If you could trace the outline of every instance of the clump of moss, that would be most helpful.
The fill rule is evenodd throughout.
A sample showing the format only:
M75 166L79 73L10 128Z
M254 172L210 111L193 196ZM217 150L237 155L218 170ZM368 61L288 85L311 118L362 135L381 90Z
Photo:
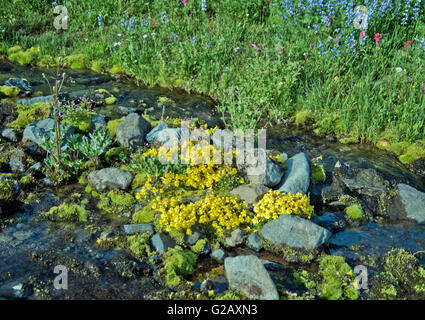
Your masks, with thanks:
M122 162L121 159L121 157L127 157L131 154L131 150L128 148L120 146L121 147L114 147L110 149L105 153L105 157L104 157L106 162L109 163L116 161Z
M350 218L354 220L363 218L364 213L363 212L362 206L359 204L354 204L350 206L346 208L345 207L345 212Z
M196 245L191 246L191 249L194 253L199 254L201 253L207 244L208 243L207 239L200 239L194 244Z
M117 98L113 96L106 98L105 99L105 103L109 105L114 104L117 102Z
M86 221L88 216L88 212L85 207L85 204L87 204L87 200L81 202L81 204L73 203L63 203L59 206L55 206L51 208L48 212L44 212L41 216L49 220L58 221Z
M425 270L420 264L416 257L412 254L403 249L392 249L383 257L383 271L379 274L371 287L371 299L383 299L387 300L392 299L406 299L421 300L425 299Z
M331 300L338 300L343 299L354 300L358 298L358 294L357 285L355 281L355 276L352 270L343 257L325 255L319 259L319 272L309 272L305 270L299 272L295 272L294 276L297 282L305 285L306 288L312 293L319 296L324 299Z
M404 150L402 156L401 154L399 158L401 162L405 163L409 163L425 157L425 142L423 142L423 145L419 143L414 143L412 144Z
M8 49L7 52L8 56L9 56L17 52L22 51L22 47L18 45L14 46Z
M136 199L129 193L119 190L112 190L107 193L100 196L101 198L98 204L98 208L108 213L115 214L120 214L126 211L129 211L136 202Z
M295 249L291 248L287 245L278 246L273 244L259 235L262 240L262 245L265 250L272 252L280 256L286 261L292 263L309 263L315 259L318 253L318 250Z
M295 123L298 125L305 125L311 118L311 112L307 110L300 110L302 111L298 111L295 116Z
M112 120L107 123L107 128L109 132L111 138L115 138L116 136L116 131L119 126L124 119L125 118L121 118L121 119Z
M18 63L23 65L27 65L31 63L34 59L34 52L29 49L25 51L21 50L15 51L12 53L8 54L8 58Z
M53 57L49 55L42 55L38 60L37 64L41 67L52 67L57 65L57 63Z
M93 188L90 184L87 184L85 188L85 193L89 195L94 198L97 198L101 195L95 190L94 186Z
M342 195L338 200L339 203L345 206L350 206L352 205L359 204L359 200L349 195Z
M359 138L357 137L344 137L346 138L342 138L338 141L340 141L340 143L345 144L350 144L357 143L359 142Z
M18 118L14 121L8 124L8 126L13 128L22 129L29 125L30 123L44 119L49 118L51 111L51 107L50 103L37 103L33 105L29 106L18 105L17 109L18 113Z
M116 64L112 66L109 70L109 72L113 74L117 74L121 72L121 68L119 64Z
M195 264L197 259L197 255L189 250L183 249L179 246L171 248L166 252L164 253L163 258L164 264L164 268L166 272L166 282L168 285L175 286L179 285L181 281L181 276L186 276L191 275L194 271Z
M319 164L312 162L311 165L311 175L312 183L314 184L327 181L326 180L326 172L325 172L323 164Z
M0 93L2 93L7 97L15 97L20 93L20 89L16 87L12 86L0 86Z
M87 62L87 56L83 54L74 54L76 55L72 55L68 56L64 62L66 66L68 66L72 68L83 68L86 66Z
M96 61L92 61L91 65L91 69L96 72L98 72L100 73L104 71L106 64L105 62L98 60L94 60Z
M144 186L147 180L147 175L144 173L140 173L136 175L135 176L133 180L131 186L132 190L134 190L140 187Z
M173 107L175 108L177 106L175 101L167 97L164 96L160 96L162 97L159 97L157 102L157 106L160 107L164 106Z
M36 180L32 174L27 174L29 175L24 176L20 179L19 183L22 187L26 188L35 184L36 182Z
M152 207L152 203L147 204L144 208L135 212L132 218L132 222L137 224L140 223L144 224L145 223L151 223L154 221L155 215L160 211L153 210Z
M3 199L7 201L11 201L13 199L14 187L15 181L12 179L3 179L5 180L1 180L0 187L0 199Z
M143 233L141 234L135 235L127 237L128 246L130 250L136 257L140 258L144 256L148 256L152 254L152 251L150 247L149 241L150 237L148 233Z

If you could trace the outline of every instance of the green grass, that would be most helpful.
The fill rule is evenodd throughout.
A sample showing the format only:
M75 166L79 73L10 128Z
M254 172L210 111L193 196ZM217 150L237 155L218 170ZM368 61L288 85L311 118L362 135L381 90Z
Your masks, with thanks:
M425 49L419 46L425 32L424 3L416 20L409 19L407 25L402 25L394 10L378 19L371 21L366 32L366 44L358 47L353 55L345 49L335 58L328 53L336 47L337 28L354 35L354 41L359 42L359 31L352 26L344 27L344 13L342 9L332 15L332 24L328 26L321 22L320 14L308 14L296 9L296 16L285 20L280 12L285 12L278 0L254 0L250 1L228 0L206 0L207 10L202 12L200 0L189 0L186 7L176 1L97 0L71 1L68 7L68 30L55 30L53 8L40 0L25 1L10 0L0 8L0 47L3 52L16 45L21 46L23 51L8 53L16 56L18 52L29 52L35 63L48 61L50 57L79 55L73 61L75 67L84 66L99 71L124 72L147 84L181 88L207 94L219 102L218 110L223 115L226 126L236 128L252 128L295 119L299 123L307 122L320 134L344 135L363 141L378 142L384 132L395 132L396 141L413 142L425 138L425 93ZM136 18L134 28L127 30L127 26L122 26L121 19L128 23L131 16ZM377 32L381 34L380 46L375 44L374 37ZM403 13L405 1L394 1ZM319 32L313 32L313 24L320 25ZM414 42L407 49L403 46L410 40ZM415 1L410 1L410 18ZM328 54L321 55L320 43ZM102 17L103 25L98 25L98 14ZM404 71L396 73L396 67L401 67ZM143 19L148 20L148 25L141 24ZM345 1L331 0L336 3Z

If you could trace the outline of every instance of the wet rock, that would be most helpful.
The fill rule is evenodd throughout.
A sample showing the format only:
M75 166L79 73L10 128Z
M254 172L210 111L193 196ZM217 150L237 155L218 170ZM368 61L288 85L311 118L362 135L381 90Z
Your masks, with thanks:
M159 132L170 127L168 125L167 123L163 121L159 121L159 122L146 136L146 141L149 143L153 143L156 139L157 136Z
M117 168L106 168L94 171L90 173L88 177L88 181L98 192L102 192L112 190L118 190L116 189L126 190L129 186L133 180L133 176L130 172Z
M12 142L17 142L18 140L16 133L13 129L7 128L8 129L3 129L1 132L1 136L6 139Z
M226 255L225 251L222 249L217 249L211 252L211 258L214 258L213 259L220 263L223 263L224 259L225 259Z
M269 188L263 185L241 185L234 189L229 192L234 195L239 195L242 200L247 202L249 204L253 204L258 202L263 194L265 194L269 189Z
M285 161L285 165L287 165L287 169L281 183L278 188L280 192L285 193L290 193L295 194L297 193L306 194L310 184L310 169L308 157L305 153L299 153Z
M262 249L262 241L258 234L256 232L251 234L250 234L247 240L247 246L252 249L258 252Z
M49 96L44 96L29 98L21 99L16 102L18 104L26 106L32 105L36 103L54 102L54 96L52 95L47 95Z
M150 239L151 245L154 251L156 251L160 254L162 254L168 250L170 248L172 248L176 246L176 242L169 236L163 233L157 233Z
M24 173L26 169L26 167L24 163L25 156L26 156L24 152L20 149L16 149L13 154L9 161L9 168L10 166L12 172L15 172Z
M38 162L34 164L28 168L27 173L41 173L42 169L42 165L41 162Z
M264 185L268 187L274 187L280 183L283 175L283 170L281 166L272 161L265 150L259 148L254 150L254 152L249 152L245 154L245 160L246 166L245 170L249 183L254 184L260 185Z
M248 256L227 257L224 262L226 274L229 282L229 287L242 292L252 299L273 300L279 300L279 295L275 285L260 259L253 255L246 255Z
M6 80L5 83L6 86L16 87L20 89L25 95L29 95L32 94L33 90L32 87L28 81L24 79L20 78L11 78L13 79Z
M398 184L396 187L396 194L391 200L387 210L388 215L391 220L396 221L400 220L409 219L416 221L417 223L421 223L425 221L425 193L421 192L414 188L408 185L404 184Z
M208 295L211 290L213 290L215 295L225 292L228 288L229 285L227 279L224 274L220 274L219 277L215 278L210 278L206 279L200 284L199 289L200 291L206 295Z
M328 241L332 233L326 229L308 220L295 216L283 214L278 219L267 222L260 231L260 235L273 244L280 246L285 244L292 248L301 248L309 250L315 249Z
M198 240L205 234L205 232L202 228L194 226L191 230L192 230L192 234L190 235L185 235L184 240L187 244L191 245L195 245Z
M343 230L347 227L347 222L344 217L344 213L342 212L324 212L321 216L317 216L312 219L312 223L313 222L327 229L333 233L335 233L339 232Z
M237 228L231 232L230 237L227 237L225 240L226 245L230 247L235 247L242 244L245 240L246 236L244 232L241 229Z
M23 140L29 140L35 143L42 148L47 151L41 144L40 136L50 136L54 141L54 120L50 118L38 121L32 123L26 127L23 133ZM74 127L70 126L65 134L66 138L74 133ZM62 147L63 151L66 147L65 140ZM63 126L61 130L64 130Z
M127 115L131 113L137 113L137 112L139 109L138 108L122 106L119 106L115 109L117 109L118 114L126 116Z
M151 235L155 232L154 231L152 224L127 224L123 226L124 231L127 235L131 235L141 233L139 234L147 232L150 236Z
M181 136L181 128L167 128L158 132L154 138L153 141L160 144L166 149L168 150L172 148L175 144L179 145Z
M25 211L33 214L37 214L48 211L51 207L59 205L59 201L55 194L50 190L46 189L36 193L36 192L32 193L32 199L34 199L25 204L24 209Z
M0 295L1 297L12 298L21 298L23 294L23 285L21 282L15 281L10 281L10 282L0 285Z
M92 132L93 132L100 128L106 128L107 124L105 120L105 117L102 115L94 114L96 115L93 115L91 120L92 126Z
M151 128L151 124L141 116L135 113L131 113L125 117L116 131L117 140L122 146L134 148L138 147L143 145L145 141L144 138L145 134L149 132Z

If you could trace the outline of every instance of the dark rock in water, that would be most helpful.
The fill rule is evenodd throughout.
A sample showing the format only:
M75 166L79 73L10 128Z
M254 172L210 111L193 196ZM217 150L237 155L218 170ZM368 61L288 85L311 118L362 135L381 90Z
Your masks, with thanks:
M176 242L169 236L163 233L157 233L150 239L153 250L159 252L157 253L162 254L165 252L170 248L172 248L176 246Z
M392 221L406 220L407 219L413 220L418 223L422 223L425 222L425 193L421 192L414 188L405 184L398 184L396 188L393 192L394 193L392 198L388 200L387 208L386 209L386 213Z
M141 110L137 108L133 107L119 106L116 108L116 112L120 115L125 115L125 116L131 113L138 113L138 111L141 112Z
M312 223L313 222L327 229L333 233L336 233L341 231L345 229L347 225L347 222L344 217L344 213L342 212L324 212L321 216L317 216L312 219Z
M211 290L213 290L215 295L222 293L227 290L229 285L226 276L220 273L219 277L215 278L209 278L204 280L199 286L199 290L206 295L208 295Z
M24 79L18 78L13 78L6 81L5 80L5 85L7 86L11 86L19 88L25 95L29 95L32 94L33 90L32 87L28 81Z
M88 176L88 181L98 192L102 192L111 190L115 190L119 189L124 190L128 188L131 183L133 179L133 175L129 172L118 168L103 168L105 169L98 170L91 172Z
M260 231L261 236L273 244L278 246L287 245L292 248L300 248L310 250L315 249L327 242L331 235L332 235L330 231L308 220L295 216L283 214L278 219L267 222Z
M280 192L285 193L290 193L295 194L297 193L306 194L310 184L310 167L308 158L305 153L299 153L285 161L285 165L287 165L287 169L281 183L278 188Z
M33 193L33 196L34 200L30 201L31 202L25 204L23 207L26 212L33 214L38 214L49 210L51 207L59 205L59 200L56 196L51 190L47 189L36 193Z
M403 248L410 252L416 252L425 250L425 225L419 225L406 226L398 225L383 225L375 223L370 223L357 229L353 229L338 233L331 237L328 244L332 248L330 254L344 256L350 265L355 265L363 261L364 262L366 258L381 257L393 248Z
M260 259L253 255L247 255L245 256L229 257L225 259L225 269L230 288L238 290L242 292L252 299L275 300L280 299L275 285Z
M144 138L146 134L152 129L150 123L141 116L135 113L130 113L121 123L116 132L117 139L120 145L127 147L135 148L143 145L145 141Z
M407 164L407 168L412 172L420 176L425 178L425 159L423 158L421 159L419 159Z

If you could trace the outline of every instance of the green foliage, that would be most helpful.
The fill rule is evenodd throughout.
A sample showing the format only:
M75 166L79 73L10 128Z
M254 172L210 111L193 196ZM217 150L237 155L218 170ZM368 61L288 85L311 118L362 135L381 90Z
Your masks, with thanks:
M149 203L149 204L143 207L144 208L135 212L132 218L132 222L137 224L142 223L152 223L158 211L152 209L152 203Z
M311 112L307 110L300 110L302 111L298 111L295 116L295 123L298 125L304 125L310 120L312 116L311 117Z
M36 184L36 180L32 174L27 174L20 179L19 183L21 187L27 188L32 186Z
M311 175L312 183L314 184L327 181L326 180L326 172L325 172L323 164L320 164L312 162L311 165Z
M34 54L32 50L29 49L25 51L16 51L8 55L8 57L9 59L19 63L19 64L26 65L30 64L34 59Z
M8 124L8 126L13 128L22 129L31 123L37 121L48 118L51 112L52 106L50 103L37 103L30 106L17 105L17 109L18 113L18 118L14 121Z
M86 66L87 62L87 56L83 54L74 54L76 55L71 55L66 58L64 62L65 65L70 67L73 68L83 68Z
M203 251L204 247L206 246L208 242L207 239L200 239L194 244L196 245L191 246L191 249L194 253L199 254Z
M107 193L100 196L100 200L97 204L98 208L110 214L121 214L126 211L131 211L132 207L136 202L136 199L130 194L120 190L112 190Z
M4 200L8 201L12 200L13 196L14 185L15 181L12 179L4 179L0 181L0 199L4 199Z
M295 272L294 274L296 281L305 285L308 290L312 293L320 296L321 298L329 300L338 300L343 299L354 300L358 298L358 292L355 281L355 277L351 268L345 261L343 257L337 256L331 256L325 255L319 259L319 271L315 273L304 270L300 272Z
M2 93L7 97L15 97L20 93L20 89L16 87L12 86L0 86L0 93Z
M350 218L354 220L360 219L364 216L362 206L359 204L354 204L344 209L345 212Z
M86 221L88 217L89 212L85 208L87 201L82 201L81 204L73 203L63 203L59 206L54 206L48 211L41 214L42 217L49 220L58 221Z
M130 250L136 257L141 258L141 257L150 255L152 252L149 242L150 237L148 233L141 233L143 234L134 235L127 237L128 246Z
M117 98L113 96L110 97L106 98L105 99L105 103L109 105L112 104L116 103L117 102Z
M116 130L124 119L125 118L121 118L121 119L112 120L107 123L107 128L109 131L110 137L114 139L116 136Z
M406 299L423 300L425 297L425 270L420 264L417 258L412 254L403 249L391 249L383 258L383 270L377 277L371 286L371 299L382 299L386 300L393 299L397 300L402 299Z
M191 275L194 271L195 264L197 259L197 255L189 250L183 249L179 246L170 249L164 253L163 258L164 267L166 272L166 281L168 285L175 286L179 284L181 280L180 276L186 276Z

